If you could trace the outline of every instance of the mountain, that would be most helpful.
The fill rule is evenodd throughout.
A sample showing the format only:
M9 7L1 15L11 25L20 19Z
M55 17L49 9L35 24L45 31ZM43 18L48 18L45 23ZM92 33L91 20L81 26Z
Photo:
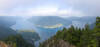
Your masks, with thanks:
M45 27L43 26L50 26L54 25L61 24L68 28L70 25L75 25L73 26L78 27L83 28L85 24L90 24L94 23L96 19L95 18L97 17L93 16L89 16L77 17L69 17L65 18L67 17L64 18L56 16L34 16L31 18L29 18L29 21L33 23L33 24L37 26L37 25Z
M17 17L13 16L15 17L11 16L0 16L0 39L2 39L8 37L8 36L17 34L18 33L14 30L9 27L13 25L14 25L19 18L20 17Z
M24 38L23 40L23 38L20 34L16 34L16 35L9 36L6 38L2 40L0 40L0 46L3 47L34 47L34 42L33 44L29 43L27 41L26 42Z
M72 25L70 28L63 28L63 30L59 30L56 34L57 34L48 39L48 40L46 40L40 44L40 47L99 47L100 46L100 32L99 31L100 31L100 28L99 27L100 27L100 17L97 17L95 23L92 24L90 25L86 24L84 28L77 28ZM92 25L92 28L91 28L91 25ZM96 27L94 28L94 27ZM90 26L90 27L89 26ZM91 29L90 28L91 28Z
M30 22L24 19L22 19L15 22L17 23L13 25L10 27L14 30L34 30L34 24L33 24Z
M35 42L36 43L34 44L39 45L39 42L42 42L55 35L58 31L58 30L62 30L63 27L70 27L70 25L74 25L76 27L84 27L85 24L89 23L91 26L95 21L95 17L87 17L89 16L81 17L72 17L64 18L56 16L33 16L29 18L29 17L14 16L0 16L0 35L1 39L3 37L5 37L16 34L16 33L21 34L24 39L31 43L33 43L34 40Z
M96 19L96 16L85 16L81 17L75 17L63 18L71 21L72 21L72 25L76 26L74 27L84 28L85 24L90 24L90 25L94 23L95 23Z
M89 16L81 17L72 17L64 18L56 16L34 16L28 19L31 23L33 23L37 30L36 32L39 34L41 39L35 43L36 45L40 43L38 42L42 42L46 40L56 34L58 30L62 30L63 27L67 27L68 28L72 25L74 25L76 27L83 28L85 24L89 23L90 24L94 23L95 21L95 17L87 17ZM60 26L59 27L59 25L60 25ZM38 47L38 46L37 45L37 47Z
M28 42L33 44L34 42L40 40L40 37L38 33L37 33L33 30L19 30L18 33L21 34L22 37Z
M15 24L17 20L20 20L20 17L14 16L0 16L0 25L2 25L6 27L9 27Z
M17 31L19 35L20 33L24 39L31 43L35 42L33 41L38 41L40 38L39 34L36 32L33 24L25 19L22 19L15 22L17 23L11 26L12 29Z
M13 30L10 28L2 26L0 26L0 39L6 38L6 37L17 34L18 33L14 30Z
M20 34L23 38L23 39L29 43L34 44L34 41L36 41L40 39L39 34L38 36L38 32L37 34L34 30L33 32L34 28L34 25L26 20L26 18L19 16L0 16L0 39L4 39L10 36L15 36L13 35ZM27 46L26 45L26 47L27 47Z
M81 17L73 17L65 18L63 19L67 19L71 21L78 21L91 23L91 22L95 22L96 18L96 16L85 16Z
M34 24L38 25L47 26L59 24L62 24L67 26L72 23L72 22L63 18L56 16L42 16L38 17L38 20L35 20L34 17L34 16L28 20Z

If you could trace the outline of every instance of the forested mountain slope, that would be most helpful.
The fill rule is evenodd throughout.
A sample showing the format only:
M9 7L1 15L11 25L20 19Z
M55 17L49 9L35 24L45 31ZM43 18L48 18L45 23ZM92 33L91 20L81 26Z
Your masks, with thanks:
M64 29L59 31L55 34L57 35L55 35L49 39L40 44L40 47L100 47L99 43L100 45L100 17L97 17L96 19L96 23L93 29L90 29L89 25L87 23L84 28L81 29L81 28L74 27L73 25L69 28L62 28Z
M0 46L2 46L2 44L6 46L7 47L34 47L34 44L29 43L23 39L23 37L19 34L15 35L13 35L8 37L1 40L0 41Z

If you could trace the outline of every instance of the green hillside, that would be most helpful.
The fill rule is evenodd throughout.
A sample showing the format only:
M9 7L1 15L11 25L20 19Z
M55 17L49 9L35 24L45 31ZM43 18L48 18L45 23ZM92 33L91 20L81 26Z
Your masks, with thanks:
M96 26L92 29L91 30L88 24L86 24L84 28L78 28L73 26L73 24L70 28L66 29L68 28L63 28L63 30L59 30L56 34L57 35L55 35L49 39L45 41L42 43L40 43L40 47L100 47L100 17L97 17L96 20L96 24L95 22Z
M31 43L35 41L41 40L40 39L40 37L38 33L33 30L19 30L18 33L27 41Z
M33 47L35 46L27 42L23 39L21 35L18 34L14 36L10 36L0 41L5 42L8 46L9 47Z

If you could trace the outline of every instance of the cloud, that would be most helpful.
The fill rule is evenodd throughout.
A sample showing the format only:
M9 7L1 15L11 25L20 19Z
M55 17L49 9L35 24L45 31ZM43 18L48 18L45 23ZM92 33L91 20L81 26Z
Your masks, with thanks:
M77 17L86 16L100 16L100 7L99 3L100 5L100 0L0 0L0 16L5 16L3 15L8 16L22 16L20 15L29 16L79 16Z
M0 0L0 10L7 9L16 4L14 3L17 1L11 0Z
M80 17L81 16L85 16L85 14L80 11L76 10L74 10L71 8L64 9L60 9L57 7L38 7L34 8L23 8L25 9L21 8L16 8L9 12L9 13L2 13L2 16L4 14L6 17L7 15L8 14L8 16L64 16L68 17L72 16L76 16ZM5 14L6 14L6 15L5 15Z
M65 0L68 4L74 8L74 9L82 11L90 16L100 16L100 0Z

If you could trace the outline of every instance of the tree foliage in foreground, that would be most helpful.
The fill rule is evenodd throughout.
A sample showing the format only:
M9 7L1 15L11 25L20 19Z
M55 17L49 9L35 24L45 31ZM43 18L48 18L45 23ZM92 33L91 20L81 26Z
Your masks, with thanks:
M67 28L63 28L63 30L61 30L56 33L56 35L55 35L49 39L40 44L40 47L51 47L52 46L52 47L55 47L55 45L59 45L58 43L60 40L64 40L67 43L68 42L69 44L74 45L75 47L100 47L99 45L100 45L100 17L98 17L96 18L96 23L95 23L95 26L94 29L90 29L90 28L88 24L86 24L84 28L77 28L77 27L75 27L72 25L70 28L67 29ZM52 39L54 42L52 42ZM59 46L56 46L59 47ZM54 44L56 44L54 45ZM47 46L47 45L49 45ZM52 43L51 42L52 42ZM60 44L61 45L61 44ZM67 44L66 45L67 45ZM52 45L53 45L53 46Z
M1 41L3 41L10 47L33 47L35 46L25 41L21 35L17 34L18 35L13 35L8 37L3 40Z

